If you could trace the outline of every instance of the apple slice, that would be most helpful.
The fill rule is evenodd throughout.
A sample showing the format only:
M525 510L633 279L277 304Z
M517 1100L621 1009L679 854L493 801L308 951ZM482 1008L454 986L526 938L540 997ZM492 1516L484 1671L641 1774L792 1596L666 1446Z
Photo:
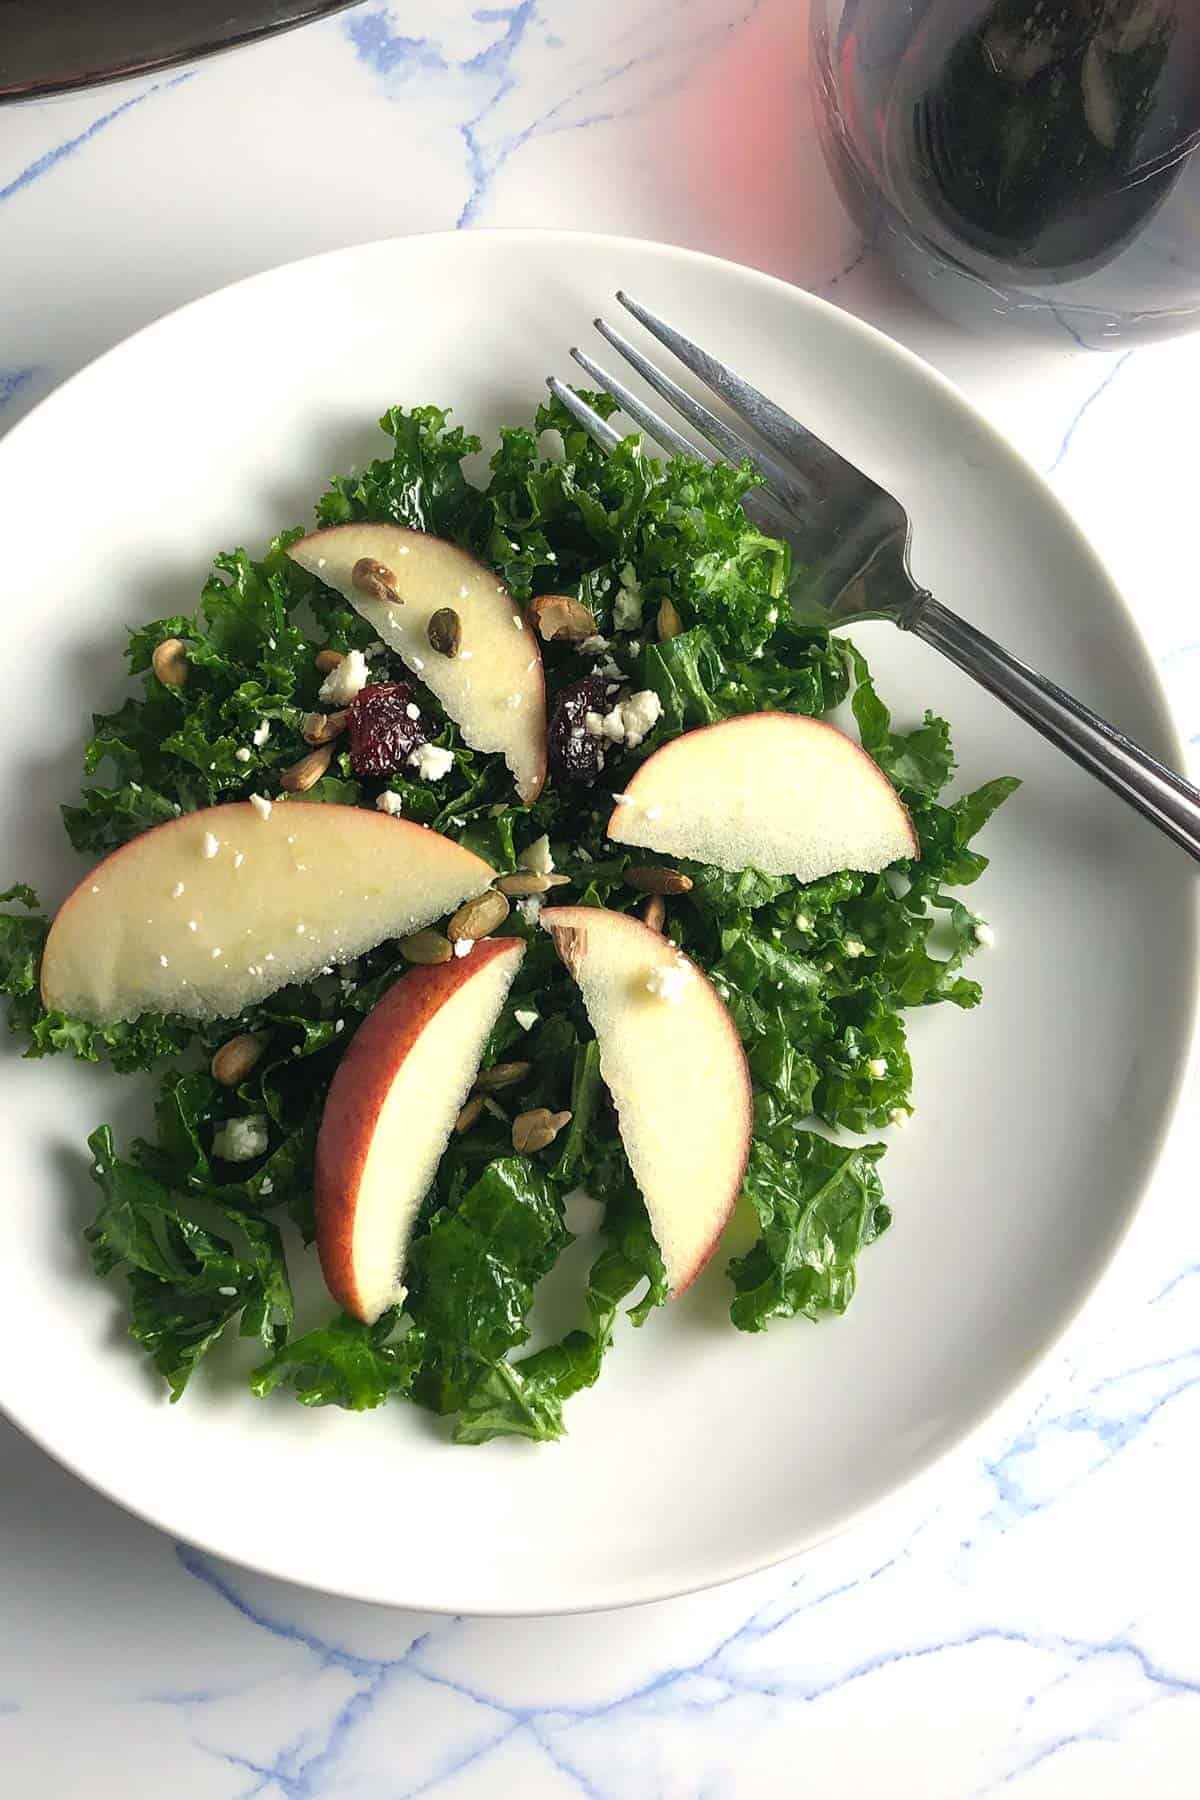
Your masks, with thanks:
M770 712L739 717L685 734L661 747L642 764L619 797L606 831L612 840L736 871L751 867L768 874L789 874L806 883L846 868L875 874L900 858L917 858L920 847L908 813L884 773L858 745L831 725L806 717Z
M673 1294L686 1288L709 1260L737 1199L747 1162L752 1124L752 1090L744 1052L728 1010L706 977L665 937L626 915L590 906L545 908L539 917L579 987L599 1046L600 1068L616 1105L622 1141L644 1200Z
M387 990L360 1027L337 1070L328 1095L317 1140L314 1184L318 1250L327 1287L344 1310L369 1323L402 1298L401 1274L411 1228L476 1075L485 1044L526 951L521 939L480 939L466 956L441 965L412 968Z
M157 1010L198 1018L231 1017L290 981L305 981L330 962L345 961L389 937L407 936L490 886L495 872L481 859L432 830L373 811L337 804L231 803L189 814L144 833L106 858L63 902L46 941L41 974L43 1003L92 1021L113 1022Z
M365 523L328 527L293 544L288 553L299 565L342 594L432 691L473 750L503 753L522 800L530 804L542 790L546 771L546 720L544 675L537 638L498 576L457 546L428 534L393 525ZM432 649L427 628L434 613L447 607L458 615L462 639L454 656ZM376 566L371 574L355 568L365 561Z

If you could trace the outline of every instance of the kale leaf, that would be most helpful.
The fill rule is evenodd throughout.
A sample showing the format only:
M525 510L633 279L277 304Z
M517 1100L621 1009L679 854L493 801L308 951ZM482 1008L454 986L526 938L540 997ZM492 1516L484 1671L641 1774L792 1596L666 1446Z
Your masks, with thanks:
M81 796L61 811L71 845L94 859L186 811L277 791L280 771L304 752L303 717L317 702L319 649L362 650L376 680L406 679L453 768L435 785L398 771L387 783L409 819L451 836L504 872L543 834L576 902L632 912L643 903L624 881L629 855L604 836L612 797L655 749L681 732L765 708L820 718L849 696L860 740L910 808L921 856L876 877L844 870L817 882L683 863L693 888L668 909L669 935L709 973L744 1043L754 1089L754 1138L744 1191L759 1221L759 1240L731 1265L733 1324L758 1331L775 1318L842 1311L851 1299L859 1254L889 1223L877 1173L882 1144L841 1142L808 1127L866 1135L912 1110L904 1011L941 1001L972 1008L981 992L963 967L977 946L978 917L955 895L987 867L973 840L1017 783L1007 777L947 801L955 763L948 725L934 715L898 732L857 648L789 617L790 553L750 524L741 505L755 474L680 457L660 464L630 437L606 455L553 399L528 424L504 430L482 481L466 469L481 443L434 406L390 410L381 422L391 446L360 473L335 479L316 508L320 522L387 521L450 538L497 570L520 602L554 591L589 607L613 670L661 699L662 718L638 748L612 748L597 786L548 786L532 807L517 803L500 757L478 754L344 599L286 556L299 529L282 532L259 558L240 548L218 556L195 609L135 628L126 654L138 692L91 722ZM160 1066L154 1132L119 1159L106 1126L88 1140L101 1204L87 1234L98 1273L125 1272L132 1332L178 1398L209 1347L234 1330L263 1347L251 1390L360 1411L400 1398L454 1418L456 1442L560 1437L566 1400L598 1379L623 1311L639 1326L667 1299L664 1267L627 1160L581 996L527 903L504 926L526 940L527 955L482 1059L528 1065L444 1153L409 1246L406 1302L370 1326L341 1314L296 1336L282 1231L314 1237L313 1159L326 1093L358 1023L406 968L391 944L212 1024L152 1015L103 1027L42 1008L38 973L48 922L26 886L1 896L0 947L0 989L28 1057L62 1053L132 1071ZM570 1241L563 1206L578 1186L603 1206L603 1245L580 1297L580 1324L559 1341L528 1351L537 1285ZM302 802L373 807L383 783L356 776L343 749ZM245 1030L261 1037L262 1057L235 1091L220 1086L203 1065L225 1038ZM268 1148L250 1164L228 1165L212 1154L215 1131L247 1113L268 1120ZM572 1113L557 1142L532 1158L512 1154L512 1117L533 1105ZM558 640L541 646L549 701L593 669L590 653ZM154 650L169 637L183 641L189 678L172 687L153 674ZM605 417L614 403L587 396Z

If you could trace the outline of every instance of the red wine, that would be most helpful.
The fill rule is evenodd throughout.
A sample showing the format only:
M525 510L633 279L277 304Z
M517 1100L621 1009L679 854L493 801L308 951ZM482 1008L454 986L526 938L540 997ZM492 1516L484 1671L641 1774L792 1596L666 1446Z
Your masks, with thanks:
M937 308L969 323L1014 322L1103 346L1200 324L1200 0L845 0L814 4L814 46L827 154L852 209L905 276Z

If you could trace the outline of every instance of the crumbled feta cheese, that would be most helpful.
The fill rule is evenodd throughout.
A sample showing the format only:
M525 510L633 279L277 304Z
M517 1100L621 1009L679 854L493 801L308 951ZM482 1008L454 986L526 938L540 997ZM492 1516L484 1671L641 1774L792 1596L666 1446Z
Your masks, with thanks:
M543 902L541 896L527 896L517 900L517 909L524 921L531 926L536 926Z
M215 835L210 831L206 831L202 841L202 853L205 859L213 859L219 854L219 843Z
M258 794L251 794L249 802L260 818L265 821L271 816L272 808L272 802L265 796Z
M372 658L385 655L387 654L387 646L381 641L376 639L366 646L364 654L367 658Z
M610 655L605 655L595 666L593 673L612 683L625 684L629 679Z
M452 752L431 744L423 744L416 747L410 754L407 760L410 767L414 768L421 779L433 783L443 778L453 766L454 756Z
M269 1142L268 1121L264 1115L251 1115L243 1118L229 1120L214 1133L212 1144L213 1153L222 1160L235 1163L252 1160L265 1152Z
M474 947L475 940L467 938L460 938L454 941L453 950L456 958L466 958Z
M518 867L536 874L551 874L555 867L547 834L543 834L520 853L517 859Z
M273 1180L269 1175L263 1177L260 1183L258 1192L262 1196L268 1196L273 1192L274 1188Z
M662 708L658 695L652 690L644 690L618 702L610 711L602 716L590 711L585 716L585 728L590 734L635 749L661 716Z
M991 948L995 943L995 934L992 927L982 920L976 920L973 929L973 934L976 942L980 947Z
M795 916L794 922L797 929L802 932L809 932L812 928L812 921L810 916L802 912L798 912Z
M868 1072L873 1079L882 1080L888 1073L888 1063L886 1058L871 1058L867 1064Z
M630 748L637 748L662 715L662 703L656 692L647 688L619 702L616 709L621 715L625 745Z
M895 1107L889 1113L889 1121L893 1126L900 1127L907 1126L910 1116L904 1107Z
M608 651L610 647L610 641L598 633L585 638L578 644L579 653L595 656L599 656Z
M617 630L631 631L641 625L643 617L643 604L640 583L637 579L632 564L627 562L620 572L621 585L613 603L613 623Z
M686 964L679 960L671 964L656 966L649 971L646 981L646 990L657 998L672 1003L678 1003L690 978L691 971Z
M377 796L375 804L377 809L386 814L396 816L403 812L403 801L402 796L391 790L386 790Z
M411 720L417 720L420 716L420 710L415 703L410 702L405 706L406 716Z
M266 743L270 734L270 722L263 718L252 734L252 742L256 748L262 748Z
M248 763L251 757L251 752L246 746L240 746L235 752L235 759L241 763Z
M538 1021L539 1016L536 1011L527 1009L515 1009L513 1017L523 1031L529 1031Z
M865 944L858 938L853 937L845 939L843 947L846 957L853 959L861 957L867 953Z
M237 1293L237 1288L233 1286L225 1285L219 1287L217 1291L220 1296L225 1297L236 1297Z
M344 1018L340 1018L335 1022L334 1029L335 1035L340 1034L344 1029L345 1023Z
M183 896L185 889L184 882L180 881L175 884L172 890L172 898L178 898ZM99 892L98 887L93 887L93 892Z
M365 658L360 650L351 650L327 675L318 692L318 703L342 707L348 705L368 683L369 675Z

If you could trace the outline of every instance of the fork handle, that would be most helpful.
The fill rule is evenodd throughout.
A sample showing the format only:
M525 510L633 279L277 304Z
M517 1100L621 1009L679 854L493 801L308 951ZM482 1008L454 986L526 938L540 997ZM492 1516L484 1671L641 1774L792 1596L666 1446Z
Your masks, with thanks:
M995 641L923 592L905 622L912 633L937 649L1077 762L1129 803L1200 862L1200 789L1153 757L1051 681L1008 653Z

